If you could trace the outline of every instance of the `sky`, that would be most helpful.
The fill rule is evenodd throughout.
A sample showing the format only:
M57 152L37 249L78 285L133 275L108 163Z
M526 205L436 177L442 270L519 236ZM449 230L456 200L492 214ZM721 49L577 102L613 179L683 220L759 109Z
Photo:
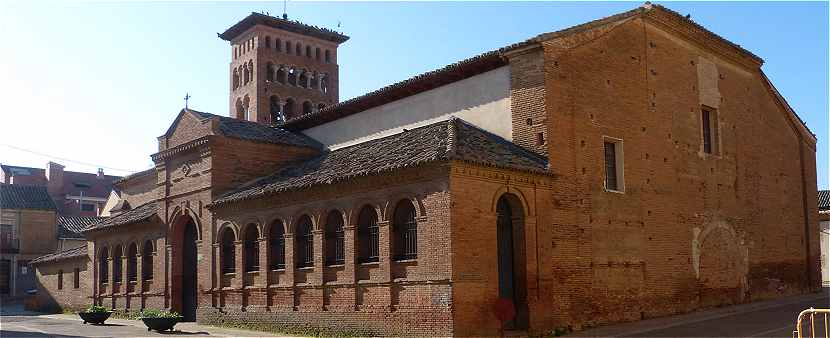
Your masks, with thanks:
M0 1L0 31L5 32L0 57L0 163L41 167L51 160L66 165L67 170L94 172L100 166L109 174L122 175L152 167L149 155L157 151L157 137L163 134L183 105L185 93L191 94L190 108L228 116L230 45L216 35L254 11L280 16L283 2L114 2ZM287 2L289 18L343 32L352 38L339 47L340 101L442 66L542 34L639 7L643 2ZM828 188L828 2L657 2L690 17L705 27L764 58L764 71L817 138L818 188Z

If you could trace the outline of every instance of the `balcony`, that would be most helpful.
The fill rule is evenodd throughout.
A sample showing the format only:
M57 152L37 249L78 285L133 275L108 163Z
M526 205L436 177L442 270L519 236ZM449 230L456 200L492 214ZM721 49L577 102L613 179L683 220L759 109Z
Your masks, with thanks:
M12 239L2 238L4 239L0 239L0 253L19 253L20 251L19 239L15 238L16 239Z

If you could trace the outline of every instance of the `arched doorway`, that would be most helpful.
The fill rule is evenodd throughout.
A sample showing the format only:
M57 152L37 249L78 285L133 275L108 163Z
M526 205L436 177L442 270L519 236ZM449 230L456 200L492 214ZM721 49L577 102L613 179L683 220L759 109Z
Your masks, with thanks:
M198 286L197 263L197 250L198 230L195 222L192 218L185 216L179 220L174 228L173 260L173 279L172 308L183 316L183 321L196 321L196 310L198 306L197 290Z
M698 284L699 296L699 303L701 307L708 307L737 304L743 301L745 289L741 286L745 278L741 252L737 239L730 230L725 227L716 227L701 235Z
M503 194L497 202L497 246L498 264L499 298L505 298L511 300L515 307L516 315L514 319L505 323L505 329L514 330L524 330L528 328L529 315L527 301L526 278L524 222L524 214L521 202L514 194Z

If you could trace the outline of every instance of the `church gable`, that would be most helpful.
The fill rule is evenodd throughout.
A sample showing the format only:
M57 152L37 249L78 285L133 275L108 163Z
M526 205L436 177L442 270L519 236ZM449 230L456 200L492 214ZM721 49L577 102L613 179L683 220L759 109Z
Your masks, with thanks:
M207 135L213 134L213 128L208 118L205 114L188 109L183 109L178 115L165 134L159 137L159 151L169 149Z

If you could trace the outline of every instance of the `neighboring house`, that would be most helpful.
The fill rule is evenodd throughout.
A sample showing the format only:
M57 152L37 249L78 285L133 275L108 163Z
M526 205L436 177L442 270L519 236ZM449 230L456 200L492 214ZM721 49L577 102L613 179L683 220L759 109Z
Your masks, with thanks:
M104 205L112 189L112 182L120 178L119 176L105 175L102 168L96 174L70 171L65 171L63 166L54 162L48 162L45 169L7 165L0 165L0 183L34 185L47 187L50 195L54 201L59 213L66 216L99 216Z
M30 260L48 253L55 252L57 247L56 226L56 208L45 186L13 185L0 183L0 297L16 297L23 296L25 291L35 288L35 282L34 272L30 270L28 264Z
M153 168L115 182L120 195L108 217L82 231L88 240L86 258L82 249L37 263L44 293L61 306L79 306L82 299L55 290L69 259L84 265L91 282L78 291L98 304L124 312L166 307L183 314L185 320L226 324L255 322L275 328L298 327L371 336L497 336L503 328L492 308L500 299L517 313L505 326L514 335L541 335L559 327L581 328L607 323L636 320L815 291L820 288L820 244L817 236L815 138L763 73L761 58L665 7L647 3L639 8L500 48L338 104L337 47L349 38L339 33L254 12L219 35L230 43L231 118L184 108L158 140Z
M821 240L821 266L823 285L830 286L830 190L820 190L818 194L819 225Z

